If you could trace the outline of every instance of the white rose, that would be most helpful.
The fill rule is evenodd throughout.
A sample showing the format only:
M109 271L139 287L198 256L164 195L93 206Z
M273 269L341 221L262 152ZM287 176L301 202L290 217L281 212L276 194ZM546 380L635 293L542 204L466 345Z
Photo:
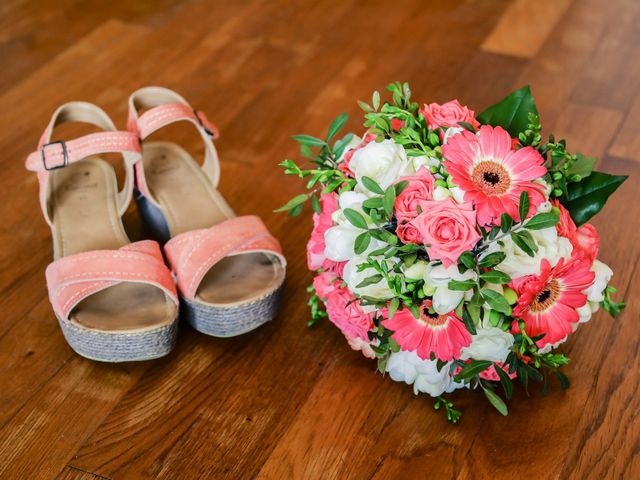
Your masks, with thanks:
M533 257L529 256L514 243L509 234L501 240L505 246L501 246L496 242L492 242L486 252L483 256L496 251L501 251L505 253L506 258L494 268L508 274L513 278L517 278L526 275L540 275L541 261L546 258L550 262L551 266L555 266L561 258L569 259L571 255L573 248L569 240L566 238L558 236L555 226L547 229L535 230L528 230L538 247L537 251Z
M350 150L357 147L362 143L363 139L357 135L353 135L351 139L343 150L338 160L338 163L342 162L344 159L345 154Z
M576 310L579 316L579 322L572 325L574 332L579 324L588 322L591 318L593 313L588 301L584 306L576 308Z
M472 270L468 270L464 273L460 274L456 265L452 265L449 267L445 267L441 264L437 265L430 263L427 267L424 274L425 286L429 289L433 289L433 307L436 312L440 314L446 314L455 309L465 296L466 292L453 290L449 290L448 283L452 280L474 280L478 277Z
M380 299L387 299L393 297L394 293L388 287L387 281L383 279L376 283L362 287L357 287L363 280L376 274L375 270L369 268L359 272L357 266L367 262L367 257L362 255L357 255L350 259L345 265L343 275L343 279L346 283L348 287L354 294Z
M504 362L506 359L514 343L514 337L508 332L506 332L499 328L488 325L477 329L476 335L472 335L472 342L469 346L462 349L460 358L463 360L471 359L478 360L486 360L496 362Z
M595 274L594 283L584 291L589 302L598 304L604 300L604 292L613 275L612 269L602 262L596 259L593 263L591 269Z
M381 142L371 142L364 147L356 151L352 157L349 166L354 172L357 180L360 184L363 176L367 176L377 182L381 188L385 189L394 183L399 177L409 175L414 173L405 151L403 147L395 143L390 139L386 139Z
M399 351L390 355L386 370L394 381L407 383L409 385L413 385L414 392L417 396L418 392L426 393L433 397L437 397L445 392L450 392L465 385L464 384L455 382L449 372L450 363L445 364L440 371L437 370L437 361L423 360L414 352L404 351Z

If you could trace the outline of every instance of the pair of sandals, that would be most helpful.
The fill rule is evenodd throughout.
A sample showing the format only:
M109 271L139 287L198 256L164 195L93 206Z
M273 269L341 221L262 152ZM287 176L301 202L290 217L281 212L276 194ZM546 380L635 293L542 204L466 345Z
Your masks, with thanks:
M236 336L252 330L273 318L278 307L286 266L279 243L257 216L236 216L217 189L220 173L218 157L213 141L218 135L217 130L201 112L196 111L177 93L161 87L145 87L130 96L127 131L117 131L110 117L98 106L84 102L70 102L57 109L40 140L38 149L26 159L26 168L37 173L40 186L40 202L44 216L52 231L55 260L45 269L49 298L68 344L80 355L95 360L113 362L145 360L165 356L175 345L178 327L178 313L199 332L218 337ZM189 153L176 143L147 140L150 135L175 122L191 122L200 133L205 147L205 160L201 167ZM123 227L122 216L128 208L134 191L138 208L144 223L158 241L146 240L131 243ZM98 127L101 131L70 140L52 140L54 127L67 122L81 122ZM124 161L125 180L123 189L119 191L114 168L101 155L119 153Z

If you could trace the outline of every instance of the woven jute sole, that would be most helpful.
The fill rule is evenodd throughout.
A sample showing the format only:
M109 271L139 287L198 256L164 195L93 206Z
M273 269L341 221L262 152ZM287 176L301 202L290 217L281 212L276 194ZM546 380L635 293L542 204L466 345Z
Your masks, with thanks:
M149 360L167 355L173 348L176 342L178 326L178 318L170 323L157 328L139 331L125 332L106 332L85 328L67 320L57 317L65 338L74 351L80 355L89 359L105 362L121 362Z
M232 307L213 306L181 298L181 313L182 319L189 323L193 328L204 334L217 337L231 337L248 333L273 319L278 311L283 288L281 284L276 290L252 302Z

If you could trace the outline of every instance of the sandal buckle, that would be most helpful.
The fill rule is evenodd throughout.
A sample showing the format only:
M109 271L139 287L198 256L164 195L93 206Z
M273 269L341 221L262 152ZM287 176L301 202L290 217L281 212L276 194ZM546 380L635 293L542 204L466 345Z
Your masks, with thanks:
M42 159L43 166L46 171L50 171L66 167L69 163L69 159L68 152L65 141L61 140L50 142L41 147ZM63 155L63 163L58 165L48 166L46 158L46 148L52 146L58 144L61 146Z

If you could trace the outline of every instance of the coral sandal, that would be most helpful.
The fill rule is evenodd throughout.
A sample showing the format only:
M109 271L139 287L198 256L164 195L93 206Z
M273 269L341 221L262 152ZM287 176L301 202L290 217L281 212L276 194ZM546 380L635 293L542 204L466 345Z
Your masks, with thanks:
M55 113L40 140L38 150L27 157L26 168L37 173L40 185L40 201L44 216L52 231L54 250L54 261L46 270L49 297L64 334L71 347L82 356L96 360L114 362L151 359L166 355L174 346L177 330L178 300L172 277L164 262L159 245L151 240L130 243L120 219L130 202L133 188L133 165L141 159L138 137L128 132L117 131L107 114L95 105L83 102L70 102L60 107ZM53 128L65 122L80 122L99 127L102 131L71 140L51 141ZM124 160L126 178L123 190L119 192L114 168L99 156L106 153L120 153Z
M129 130L137 133L141 139L143 159L136 167L136 200L140 211L149 228L160 241L166 242L165 252L176 279L182 303L181 310L183 317L198 331L218 337L228 337L246 333L271 320L277 311L281 288L285 275L286 262L277 239L272 236L259 218L254 216L236 216L216 188L220 177L217 152L212 140L217 137L217 131L200 112L194 111L182 97L170 90L158 87L146 87L132 94L129 101ZM172 142L146 140L150 135L169 124L183 121L192 123L201 134L205 147L205 159L202 167L180 146Z

